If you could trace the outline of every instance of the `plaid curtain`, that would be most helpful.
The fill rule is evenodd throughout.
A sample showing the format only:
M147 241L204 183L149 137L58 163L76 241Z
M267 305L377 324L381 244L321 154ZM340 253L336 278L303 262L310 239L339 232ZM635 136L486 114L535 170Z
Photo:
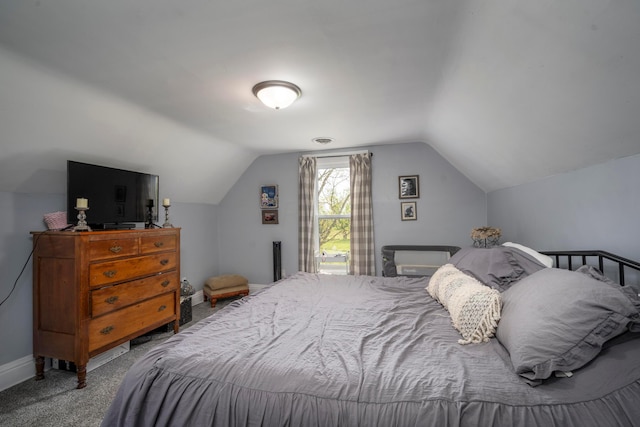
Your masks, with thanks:
M316 267L314 249L314 231L315 217L314 207L316 196L316 157L301 157L299 160L299 188L298 207L299 213L298 230L299 271L315 273Z
M351 246L350 269L352 275L375 275L375 257L372 200L372 181L371 158L369 153L350 155L350 182L351 204Z

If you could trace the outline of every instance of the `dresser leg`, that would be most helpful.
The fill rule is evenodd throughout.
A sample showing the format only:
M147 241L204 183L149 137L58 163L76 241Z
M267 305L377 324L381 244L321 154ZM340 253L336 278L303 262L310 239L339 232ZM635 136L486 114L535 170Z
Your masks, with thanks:
M45 379L44 378L44 357L42 356L36 356L35 360L36 372L36 378L35 376L36 381Z
M77 389L81 389L86 387L86 364L84 365L78 365L76 366L77 372L77 378L78 380Z

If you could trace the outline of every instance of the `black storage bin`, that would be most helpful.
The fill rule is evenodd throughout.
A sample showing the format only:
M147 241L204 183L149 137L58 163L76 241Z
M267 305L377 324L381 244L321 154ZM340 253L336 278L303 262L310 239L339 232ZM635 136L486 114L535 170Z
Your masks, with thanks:
M180 314L179 325L181 326L187 323L192 321L192 310L191 297L187 297L181 302L180 307Z

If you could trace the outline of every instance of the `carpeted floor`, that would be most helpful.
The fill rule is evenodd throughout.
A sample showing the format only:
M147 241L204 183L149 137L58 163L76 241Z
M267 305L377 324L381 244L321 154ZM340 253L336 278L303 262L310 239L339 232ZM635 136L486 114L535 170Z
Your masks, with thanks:
M99 426L113 398L124 375L135 360L144 354L156 345L172 336L173 332L151 334L152 340L138 345L131 345L130 351L95 369L87 374L87 387L79 390L75 388L77 383L76 373L52 369L45 372L45 379L41 381L27 380L0 393L0 426L25 427L55 426L56 427ZM182 326L182 331L234 300L227 299L218 302L214 310L208 303L202 303L193 307L192 321Z

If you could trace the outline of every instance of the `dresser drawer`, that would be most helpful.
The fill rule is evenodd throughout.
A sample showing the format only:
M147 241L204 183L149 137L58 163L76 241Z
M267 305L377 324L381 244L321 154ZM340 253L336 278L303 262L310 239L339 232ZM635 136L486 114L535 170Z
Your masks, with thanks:
M171 272L123 283L91 291L91 317L96 317L122 308L168 291L173 291L177 289L179 285L178 273Z
M91 352L139 331L144 330L154 324L162 324L163 321L169 322L176 315L175 298L175 293L168 293L156 297L91 320L89 326L89 352Z
M134 238L123 239L114 239L91 241L89 244L89 256L91 260L97 260L136 255L138 255L139 248L138 239Z
M160 272L169 271L177 268L177 255L174 251L173 253L164 253L119 260L96 263L89 265L89 285L92 287L121 282L150 275L154 275Z
M177 246L177 237L175 234L167 235L162 235L158 235L142 236L140 246L140 253L142 254L153 253L163 251L175 251Z

